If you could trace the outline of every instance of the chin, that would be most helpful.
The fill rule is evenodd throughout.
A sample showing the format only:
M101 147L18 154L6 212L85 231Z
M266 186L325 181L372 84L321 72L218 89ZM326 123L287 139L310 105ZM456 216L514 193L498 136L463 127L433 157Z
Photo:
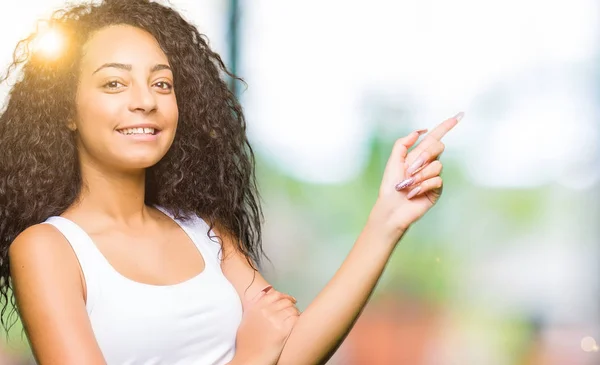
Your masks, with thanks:
M147 155L143 156L130 156L127 158L123 158L119 159L118 164L119 167L128 170L142 170L153 166L161 160L164 155Z

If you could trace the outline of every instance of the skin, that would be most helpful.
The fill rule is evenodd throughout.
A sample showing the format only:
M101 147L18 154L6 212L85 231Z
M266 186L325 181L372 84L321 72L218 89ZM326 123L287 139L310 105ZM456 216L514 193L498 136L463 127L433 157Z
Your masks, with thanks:
M178 112L172 74L167 59L154 38L143 30L127 26L111 26L97 32L86 44L80 72L80 81L77 97L77 119L69 122L69 128L77 132L81 169L84 187L77 203L62 214L83 228L115 269L131 280L154 285L170 285L184 281L204 271L204 260L185 233L172 220L153 208L144 204L145 168L157 163L167 152L176 133ZM408 155L408 148L415 144L420 134L415 132L397 141L388 162L379 195L364 229L347 258L333 278L301 316L294 306L294 299L271 288L263 277L252 270L243 256L234 249L234 238L220 232L224 252L223 271L242 299L244 313L237 339L236 355L231 365L257 364L316 364L325 361L341 342L366 303L395 246L409 226L433 206L441 194L441 164L435 160L444 149L440 140L458 121L452 117L436 128ZM91 327L85 307L86 293L85 281L74 253L62 235L51 225L37 225L26 229L10 246L11 273L21 317L38 364L105 364ZM140 123L152 123L161 130L154 141L138 142L122 135L116 130ZM394 186L408 177L416 161L418 181L398 192ZM119 66L101 67L111 63ZM418 192L408 196L418 186Z

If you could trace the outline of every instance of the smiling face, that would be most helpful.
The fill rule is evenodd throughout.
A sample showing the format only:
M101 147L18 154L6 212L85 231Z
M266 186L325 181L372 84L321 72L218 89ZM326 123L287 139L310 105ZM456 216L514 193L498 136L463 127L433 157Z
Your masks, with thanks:
M112 169L125 170L144 169L157 163L167 152L173 141L177 125L178 111L173 82L174 77L167 58L154 37L142 29L125 25L117 25L104 28L96 32L86 44L81 62L79 82L76 99L77 107L77 117L71 127L77 130L80 159L83 163L95 163Z

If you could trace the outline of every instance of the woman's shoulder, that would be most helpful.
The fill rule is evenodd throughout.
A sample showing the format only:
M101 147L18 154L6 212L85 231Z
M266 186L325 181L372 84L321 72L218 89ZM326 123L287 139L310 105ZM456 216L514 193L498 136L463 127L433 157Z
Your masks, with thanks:
M55 249L61 246L61 242L65 240L64 236L57 230L48 224L37 224L27 228L18 235L11 244L9 250L9 256L11 260L21 257L44 256L52 255L57 251L60 255L60 250Z
M68 243L59 231L49 224L38 224L28 228L16 237L9 250L12 287L18 308L18 313L24 325L28 330L28 337L33 347L42 354L62 353L75 343L74 352L68 352L70 360L84 352L89 359L99 353L93 335L85 305L86 297L76 258ZM61 358L66 362L75 363Z
M21 282L25 281L28 285L36 282L47 283L52 282L56 283L71 281L78 278L79 269L76 257L66 238L55 228L49 224L37 224L27 228L16 237L9 248L9 256L11 276L19 278Z

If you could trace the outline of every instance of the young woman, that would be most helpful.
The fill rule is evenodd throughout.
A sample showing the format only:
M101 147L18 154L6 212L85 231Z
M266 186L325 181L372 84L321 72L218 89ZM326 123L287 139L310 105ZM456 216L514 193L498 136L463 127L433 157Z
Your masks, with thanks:
M204 37L173 9L145 0L106 0L99 4L79 5L54 14L50 26L66 38L65 47L53 56L29 47L35 35L20 44L12 67L23 67L0 118L0 287L5 309L14 297L36 360L42 365L159 364L318 364L326 361L345 337L367 301L394 248L406 230L435 204L441 193L441 164L437 159L444 147L440 140L463 115L445 120L408 154L408 150L424 131L416 131L398 140L391 153L379 194L365 227L346 260L331 281L301 315L296 308L294 299L271 288L256 269L262 256L260 222L261 212L256 192L253 155L247 140L241 107L220 77L227 72L219 56L210 50Z

